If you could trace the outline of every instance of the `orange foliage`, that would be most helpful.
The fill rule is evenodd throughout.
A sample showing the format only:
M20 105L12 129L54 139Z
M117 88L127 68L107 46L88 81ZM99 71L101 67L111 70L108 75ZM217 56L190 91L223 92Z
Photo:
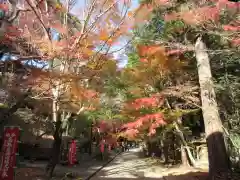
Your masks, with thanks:
M138 110L143 108L156 107L160 107L163 103L163 97L160 96L156 94L157 95L153 95L150 97L146 97L137 99L129 103L127 103L127 109L133 109Z
M98 97L98 93L96 91L89 89L87 89L78 85L76 84L78 83L71 83L71 92L72 96L80 101L80 102L83 101L94 99Z
M152 5L148 4L144 4L140 5L135 11L134 14L133 18L134 16L134 24L137 24L146 22L150 17L152 10L154 9Z
M105 41L109 39L109 35L107 31L103 29L99 34L99 39L103 41Z
M204 23L209 20L218 22L217 21L219 20L219 9L216 7L209 7L205 6L207 7L198 8L194 10L189 11L177 12L179 13L174 12L169 14L166 14L164 19L166 20L164 21L170 21L179 19L180 20L184 20L186 23L191 24L200 24Z
M160 53L164 54L165 53L164 50L166 50L162 47L158 45L150 45L148 46L144 45L140 45L142 46L138 46L138 54L141 56L147 56L156 55L156 53Z
M144 58L140 58L140 62L145 63L149 62L148 61L148 59Z
M94 4L89 4L93 8L85 7L84 8L89 11L85 13L85 22L84 29L79 26L80 29L74 28L75 25L70 23L65 26L60 20L60 13L66 13L66 8L62 5L57 3L56 7L52 6L49 6L48 13L45 12L45 7L43 3L36 7L36 11L28 11L21 14L19 20L19 24L17 28L23 31L23 37L28 39L34 46L39 47L42 52L46 55L53 57L65 57L69 59L79 57L80 53L80 57L91 58L96 52L92 50L97 47L102 46L102 41L106 42L106 44L110 46L123 34L127 32L129 27L128 24L131 23L127 20L127 16L122 14L123 10L130 5L131 1L123 2L118 1L114 0L101 0ZM46 37L46 29L52 28L62 35L60 40L57 42L46 42L50 40ZM26 1L24 4L25 8L31 9ZM69 29L74 30L69 34ZM12 36L17 35L11 33Z
M139 45L138 48L138 53L140 56L140 61L143 62L143 66L145 69L147 65L148 69L148 70L152 69L153 74L154 72L164 74L168 73L171 71L175 71L181 67L181 62L172 57L169 57L169 55L176 54L180 54L184 52L186 50L178 49L172 50L168 50L162 46L158 45Z
M66 99L67 97L70 103L72 101L79 103L86 102L88 109L95 109L91 104L98 105L98 93L83 86L78 82L82 79L91 78L98 75L105 62L112 59L112 55L108 54L105 50L109 48L118 41L119 38L127 33L132 26L131 20L133 13L129 11L131 0L126 1L110 0L99 0L94 4L95 1L89 1L87 7L84 7L84 17L79 17L81 21L74 17L66 23L62 15L68 10L61 4L50 3L47 8L43 0L38 6L35 1L26 0L23 7L28 10L19 14L18 26L8 26L4 39L1 39L1 43L11 45L13 41L17 44L22 43L32 53L36 53L40 59L44 59L45 62L49 60L57 59L59 64L53 69L45 69L44 71L40 69L31 71L27 81L26 86L32 86L36 94L45 96L47 94L50 96L57 83L60 82L61 90L60 95ZM59 39L53 39L52 36L56 35L51 30L55 31L61 35ZM5 9L8 7L1 3L0 8ZM79 69L78 74L72 71L72 69ZM82 69L83 64L88 65ZM99 87L92 87L97 89Z

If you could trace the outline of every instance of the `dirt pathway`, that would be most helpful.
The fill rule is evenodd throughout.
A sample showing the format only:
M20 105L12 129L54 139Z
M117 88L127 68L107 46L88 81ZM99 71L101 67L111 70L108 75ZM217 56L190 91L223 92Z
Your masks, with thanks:
M133 179L152 180L156 179L163 180L205 180L207 173L201 172L196 172L200 170L183 167L167 168L162 166L158 164L155 164L151 161L147 161L146 158L139 158L139 149L133 149L128 152L126 152L118 156L98 173L93 178L92 176L91 180L122 180Z

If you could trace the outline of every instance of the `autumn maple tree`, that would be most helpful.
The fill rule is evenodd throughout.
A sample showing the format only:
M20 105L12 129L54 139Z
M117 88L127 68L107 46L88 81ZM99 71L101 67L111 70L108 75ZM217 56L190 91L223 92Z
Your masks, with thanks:
M81 113L85 110L94 109L93 102L96 106L97 93L94 89L94 84L100 75L102 65L107 61L112 59L111 48L121 35L126 33L130 27L129 14L129 10L131 1L117 1L113 0L91 1L86 1L81 8L77 9L77 14L74 16L70 10L73 6L72 1L67 0L62 3L50 1L33 1L27 0L21 3L21 9L13 2L8 3L9 7L15 7L18 12L17 17L18 22L15 26L9 19L5 20L6 25L3 40L6 45L13 41L18 42L24 41L27 46L33 47L36 51L35 56L25 57L25 60L30 59L34 59L47 63L47 68L33 70L28 78L27 86L31 87L33 98L38 99L46 98L52 101L52 120L55 124L53 150L50 161L46 169L47 174L51 177L60 152L61 139L65 122L75 114ZM59 118L59 113L67 111L64 117ZM18 54L19 60L25 54Z
M122 126L123 130L122 135L124 135L131 139L136 138L144 139L148 136L156 136L156 129L163 126L168 124L172 124L174 118L168 113L173 112L171 109L167 108L165 104L166 100L166 94L163 89L160 89L158 83L162 82L163 84L167 83L165 87L170 86L168 83L173 75L178 71L181 72L181 63L175 58L169 58L168 53L166 49L162 47L156 46L141 45L138 48L139 63L135 67L131 67L125 68L122 72L121 78L126 85L130 85L129 87L125 87L125 105L122 111L123 115L127 116L130 122L128 122Z

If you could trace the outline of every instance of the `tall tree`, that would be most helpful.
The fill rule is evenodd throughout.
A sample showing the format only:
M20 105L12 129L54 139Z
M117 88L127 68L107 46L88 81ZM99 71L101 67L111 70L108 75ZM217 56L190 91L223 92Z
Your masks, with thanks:
M210 60L207 53L207 49L205 45L199 37L196 43L196 56L198 67L199 80L201 95L202 105L202 109L205 127L205 131L207 140L208 151L209 167L209 171L210 177L213 177L215 179L219 177L219 173L223 173L223 177L227 179L228 177L228 173L230 169L230 163L226 148L224 137L223 125L221 121L218 108L217 103L212 76L210 65Z

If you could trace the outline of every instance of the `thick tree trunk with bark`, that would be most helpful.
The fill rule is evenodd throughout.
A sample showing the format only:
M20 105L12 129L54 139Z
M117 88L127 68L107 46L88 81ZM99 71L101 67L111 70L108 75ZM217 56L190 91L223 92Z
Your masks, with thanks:
M228 157L224 139L222 124L219 114L216 99L212 77L210 65L210 61L208 56L207 49L204 43L200 37L196 40L195 49L198 71L199 81L201 93L202 109L205 127L205 131L206 135L208 149L209 165L209 171L210 179L215 179L214 176L220 172L229 172L230 168L229 157Z

